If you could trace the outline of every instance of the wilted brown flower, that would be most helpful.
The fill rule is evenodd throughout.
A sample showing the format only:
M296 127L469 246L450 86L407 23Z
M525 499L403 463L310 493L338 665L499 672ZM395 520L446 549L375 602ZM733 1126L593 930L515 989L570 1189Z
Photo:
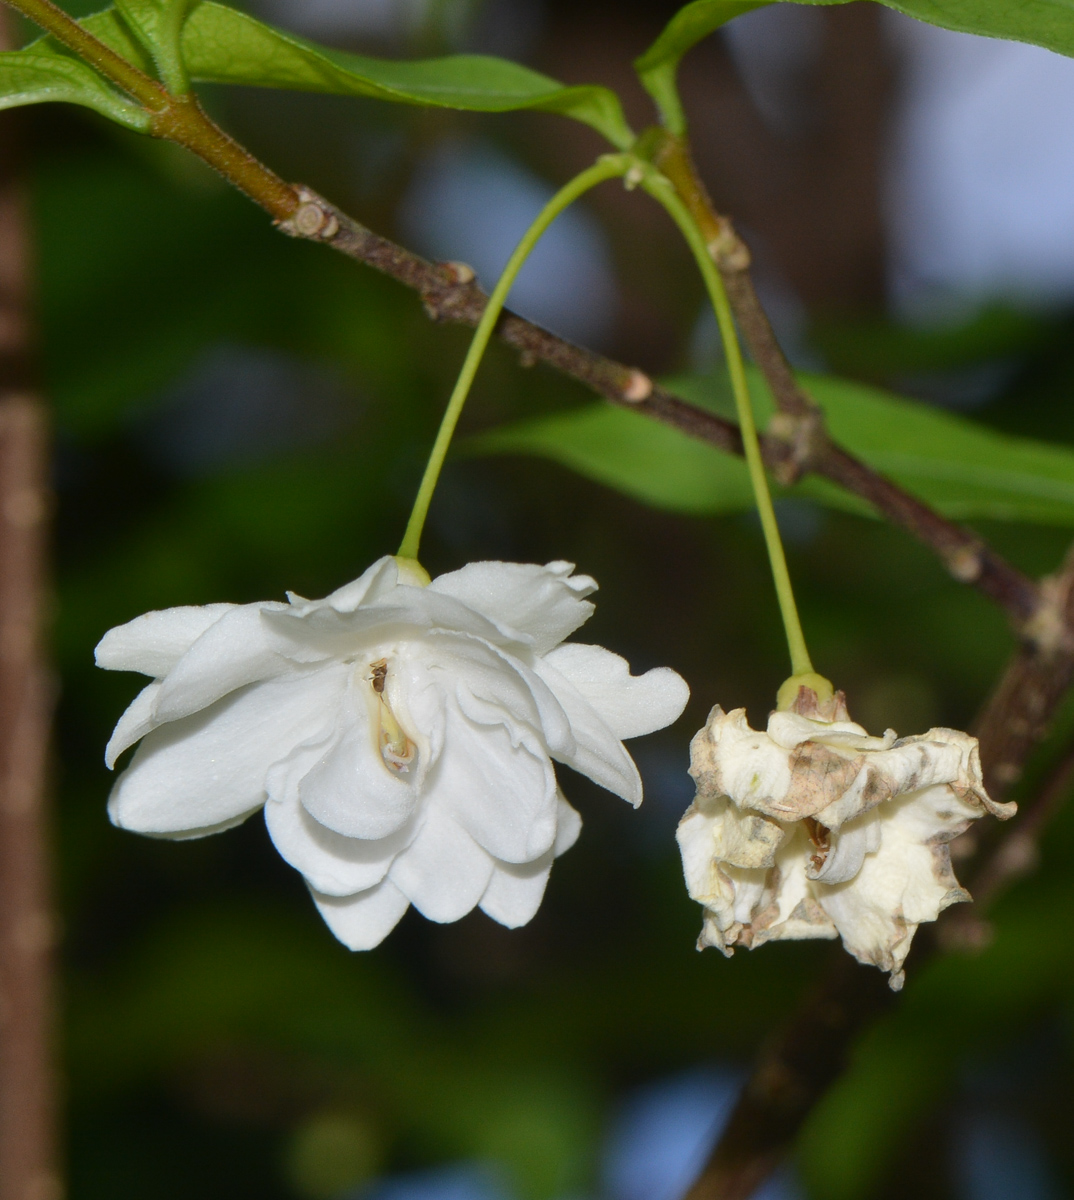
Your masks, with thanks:
M726 713L717 705L691 744L691 772L697 784L697 797L680 822L678 836L689 894L704 906L704 924L698 948L712 945L729 956L737 944L753 948L769 940L842 937L845 948L859 960L888 971L893 989L903 986L903 965L918 925L935 919L945 907L970 898L952 872L948 843L986 810L1004 819L1014 814L1015 805L993 803L983 787L977 739L944 727L901 739L891 730L875 738L849 719L842 692L822 704L813 689L802 687L791 711L773 711L765 733L749 728L744 708Z

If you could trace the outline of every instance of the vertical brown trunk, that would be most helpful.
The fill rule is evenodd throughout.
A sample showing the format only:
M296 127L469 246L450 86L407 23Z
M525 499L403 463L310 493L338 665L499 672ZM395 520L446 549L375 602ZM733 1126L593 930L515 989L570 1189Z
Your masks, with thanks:
M52 1061L52 997L50 981L52 933L44 787L52 688L42 649L42 613L45 596L48 447L47 423L42 404L29 385L28 246L26 214L18 173L13 114L5 114L0 125L0 1200L54 1200L61 1194L55 1131L55 1094ZM4 12L0 46L8 47L10 34Z

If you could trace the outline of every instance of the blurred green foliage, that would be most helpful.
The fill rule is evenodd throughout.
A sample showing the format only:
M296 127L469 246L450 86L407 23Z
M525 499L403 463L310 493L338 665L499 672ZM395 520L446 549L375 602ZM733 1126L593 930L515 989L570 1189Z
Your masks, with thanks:
M1074 452L1061 446L998 434L964 418L829 375L799 375L802 384L823 411L828 430L840 445L953 520L988 518L1061 525L1074 524ZM591 404L579 409L496 429L469 443L476 453L533 453L543 455L651 505L692 514L746 510L754 506L745 463L668 427L654 428L651 419L627 409ZM682 374L666 381L676 394L731 419L735 411L725 371L711 377ZM861 515L874 515L868 503L815 475L783 493ZM760 371L751 366L746 370L760 427L764 428L775 408Z
M692 949L700 917L683 889L672 830L690 795L686 743L715 701L762 721L786 667L759 529L749 515L681 516L655 510L545 460L456 460L435 501L424 560L434 573L472 558L573 559L603 585L586 637L628 655L637 670L667 662L688 677L695 698L676 728L635 745L648 796L638 813L565 771L564 787L586 819L580 844L556 865L543 909L525 930L505 931L477 912L455 926L435 927L412 913L378 951L351 956L323 928L298 877L274 855L260 820L206 842L175 844L136 838L108 826L102 745L137 681L94 671L91 648L107 628L153 606L326 593L398 543L423 457L466 344L466 331L429 325L413 296L317 247L290 242L198 165L82 115L40 110L29 117L43 378L57 420L56 661L62 680L55 765L71 1194L77 1200L326 1197L375 1173L470 1157L498 1162L526 1200L596 1192L600 1135L624 1090L701 1061L742 1065L822 966L828 945L777 945L727 960ZM801 1140L802 1176L816 1198L956 1195L943 1170L914 1175L935 1158L907 1146L941 1147L974 1061L995 1072L1043 1040L1049 1050L1030 1071L1031 1111L1068 1186L1074 1185L1074 1152L1049 1101L1070 1089L1072 817L1065 812L1045 839L1043 865L999 906L995 940L978 956L952 956L911 977L899 1012L862 1041L852 1071L828 1098ZM998 611L950 579L926 551L889 526L796 499L780 509L816 666L848 691L852 713L871 728L967 725L1014 643ZM1011 384L978 418L998 430L1074 443L1066 399L1074 376L1067 325L1056 319L1024 339L980 335L958 362L1013 358ZM292 396L310 431L265 442L252 424L214 457L197 453L229 397L191 408L190 390L214 355L283 356L309 384ZM503 348L492 348L465 420L470 432L585 410L586 394L543 369L525 373ZM1063 529L983 522L980 529L1029 572L1052 570L1067 542ZM281 172L304 160L303 130L266 130L252 101L214 97L255 140L281 142ZM1034 765L1029 790L1074 728L1069 711ZM685 491L698 470L666 459L667 486ZM439 130L415 117L404 133L417 147ZM829 336L853 357L855 329L830 327ZM369 202L387 228L392 196ZM322 390L332 397L326 420L312 401ZM381 119L351 109L346 121Z

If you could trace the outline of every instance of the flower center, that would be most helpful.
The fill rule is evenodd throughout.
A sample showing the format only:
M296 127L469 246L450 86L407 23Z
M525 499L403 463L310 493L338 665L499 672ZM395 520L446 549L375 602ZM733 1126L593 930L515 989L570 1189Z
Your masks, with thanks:
M417 747L407 736L400 725L385 694L385 687L388 677L388 661L384 657L370 663L370 674L367 678L377 699L379 723L378 739L381 755L387 767L398 774L406 773L417 754Z

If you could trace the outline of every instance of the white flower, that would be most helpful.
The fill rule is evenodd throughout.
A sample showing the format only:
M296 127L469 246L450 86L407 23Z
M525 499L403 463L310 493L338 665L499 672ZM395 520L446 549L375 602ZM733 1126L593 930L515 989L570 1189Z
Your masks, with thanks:
M327 599L178 608L146 614L107 633L96 649L98 666L153 676L121 718L106 751L107 765L141 738L141 746L113 789L108 810L116 826L152 835L188 839L230 828L263 806L270 835L282 857L303 874L329 927L352 950L377 946L411 904L434 922L455 921L477 906L511 928L529 922L540 903L553 859L577 839L581 819L558 790L551 759L565 763L637 806L643 797L637 769L620 741L662 728L679 716L689 695L686 684L673 670L661 667L634 678L625 659L597 646L563 642L594 610L586 598L597 585L567 564L474 563L432 581L410 560L385 557Z
M743 708L726 714L717 706L691 744L691 768L698 794L677 830L688 890L705 908L699 948L712 945L731 955L734 945L754 947L771 940L840 937L852 956L890 972L892 988L902 987L902 968L918 924L934 920L947 905L971 898L954 877L947 843L987 810L1005 819L1016 806L995 804L984 791L977 740L958 731L936 727L923 735L897 739L893 730L875 738L849 719L841 692L822 710L812 690L801 688L795 711L773 711L765 734L749 728Z

